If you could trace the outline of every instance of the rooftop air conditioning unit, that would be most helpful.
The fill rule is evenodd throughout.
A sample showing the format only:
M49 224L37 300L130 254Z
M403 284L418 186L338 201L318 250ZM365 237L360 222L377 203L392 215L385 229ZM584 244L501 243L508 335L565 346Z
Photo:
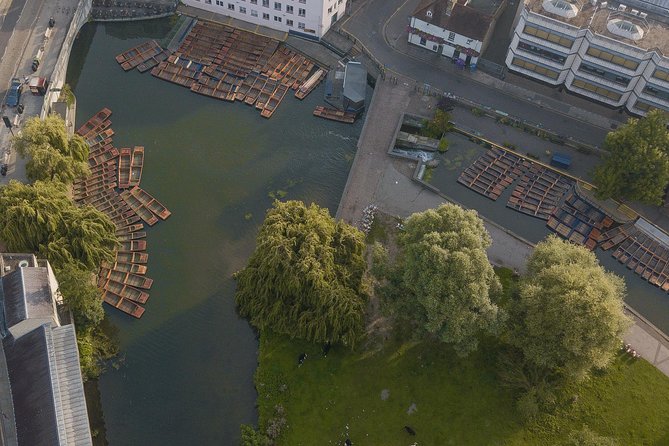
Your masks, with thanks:
M632 9L630 12L631 14L636 16L637 15L639 14L639 11L635 9Z
M600 7L603 9L607 8L608 4L608 2L606 1L600 3Z
M623 12L626 11L627 7L626 5L622 4L621 3L618 7L618 11L619 11Z
M21 260L18 265L20 268L24 268L29 266L29 265L28 261L24 260Z
M644 18L645 19L648 15L648 14L644 12L640 12L639 15L640 18Z
M593 5L591 6L596 6L598 1L599 0L590 0L590 3Z

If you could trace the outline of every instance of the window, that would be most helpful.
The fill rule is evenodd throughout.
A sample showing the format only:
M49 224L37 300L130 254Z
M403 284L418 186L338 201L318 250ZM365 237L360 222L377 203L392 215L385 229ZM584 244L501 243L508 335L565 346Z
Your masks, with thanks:
M530 25L526 25L523 31L524 33L556 44L567 48L571 48L574 42L573 40L568 38Z
M630 70L635 70L639 66L639 62L629 59L627 59L619 55L591 46L588 49L586 53L591 56L598 59L617 65L621 66Z
M426 45L426 38L421 37L420 42L421 45Z
M452 42L454 41L455 37L455 33L453 32L449 32L448 40Z
M293 14L293 6L289 5L286 5L286 13Z
M328 10L328 14L332 13L332 7L329 7Z
M263 19L268 20L269 20L270 17L268 13L263 13Z
M246 7L241 7L240 5L239 11L240 13L245 14L246 14Z
M530 43L529 42L519 41L518 48L524 51L551 61L556 62L562 64L566 61L566 56L543 48Z
M212 4L212 0L205 0L205 3L208 4Z
M512 61L512 65L514 65L527 70L532 71L536 73L549 78L555 80L559 77L559 72L550 69L522 59L515 57Z
M617 83L624 86L627 86L631 80L629 77L619 75L619 74L606 70L594 65L588 64L583 62L579 67L578 71L587 73L591 75L596 76L609 81Z
M235 9L235 5L233 4L228 4L228 10L230 10L234 11Z
M258 17L258 11L256 10L251 10L250 16L251 15L253 17Z
M656 69L653 74L652 76L658 79L662 80L666 82L669 82L669 72L657 69Z
M280 11L281 11L282 7L281 3L277 2L275 2L274 5L274 9Z
M257 5L258 4L258 0L250 0L250 3L254 5Z
M298 15L301 17L305 17L306 13L306 10L302 8L299 8L298 11Z
M269 7L269 0L262 0L262 6L265 7Z
M622 94L591 83L580 79L574 79L571 85L578 88L595 94L614 101L618 101L622 96Z
M665 101L669 101L669 91L667 91L648 85L643 89L643 93L656 97Z
M282 18L277 16L274 16L274 21L280 23L282 22Z
M287 26L292 27L293 25L293 20L289 19L288 18L286 22Z
M299 0L299 3L304 4L306 4L306 0Z
M639 100L635 103L634 108L647 112L657 109L658 108L648 103Z
M305 28L305 23L301 22L298 22L298 29L304 30Z

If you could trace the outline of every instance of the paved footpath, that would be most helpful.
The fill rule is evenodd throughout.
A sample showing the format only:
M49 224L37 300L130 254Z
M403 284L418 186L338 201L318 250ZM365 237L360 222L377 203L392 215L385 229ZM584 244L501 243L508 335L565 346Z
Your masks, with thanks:
M366 120L358 144L357 150L336 216L352 224L356 224L361 220L364 207L372 203L377 205L382 212L405 218L413 213L436 207L443 203L451 200L432 191L410 179L416 163L408 160L398 160L388 156L387 152L402 112L407 112L427 115L424 107L428 102L408 84L392 85L388 82L378 81L372 101L366 114ZM635 323L623 338L645 359L669 377L669 338L632 309L628 308L629 313ZM494 264L524 271L526 262L534 246L505 228L484 219L485 224L493 242L488 251L489 260Z

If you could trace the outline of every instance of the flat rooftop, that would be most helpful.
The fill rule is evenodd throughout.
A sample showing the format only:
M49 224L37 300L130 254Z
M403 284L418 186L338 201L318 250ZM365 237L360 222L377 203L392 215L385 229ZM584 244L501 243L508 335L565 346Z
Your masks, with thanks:
M549 12L543 6L544 0L526 0L525 5L533 12L554 19L578 28L590 28L593 33L645 50L659 50L664 56L669 56L669 25L653 19L653 14L648 13L647 17L643 18L631 13L632 9L628 6L626 12L618 11L619 4L608 2L607 7L602 8L599 3L594 7L589 1L557 0L572 4L577 8L578 12L574 17L569 18ZM637 40L633 40L610 32L608 27L610 20L618 20L631 23L643 32L643 37Z

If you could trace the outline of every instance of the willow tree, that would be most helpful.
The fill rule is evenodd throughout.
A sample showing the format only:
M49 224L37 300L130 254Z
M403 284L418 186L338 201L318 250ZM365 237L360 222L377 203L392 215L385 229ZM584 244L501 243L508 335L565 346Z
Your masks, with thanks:
M256 242L256 248L246 267L235 275L237 282L236 301L241 315L248 318L255 327L317 342L336 342L351 346L356 342L363 330L366 297L363 282L365 267L363 234L352 226L333 219L325 209L313 204L308 206L298 201L279 202L275 201L259 231Z
M528 262L527 274L520 283L518 299L512 303L512 322L508 342L523 352L525 361L539 369L551 372L570 381L584 379L593 368L603 368L610 362L621 343L623 335L630 323L623 311L623 298L625 294L625 285L623 279L604 270L593 253L584 248L562 240L551 235L547 240L537 245Z
M397 266L400 285L394 293L392 307L396 308L396 314L404 318L410 318L415 324L419 332L431 335L446 343L452 344L458 354L465 355L477 349L479 335L496 333L503 318L503 313L494 301L501 295L501 285L487 257L486 250L491 244L490 236L475 211L467 210L452 204L445 204L437 208L414 214L406 220L399 242L401 252Z
M85 140L79 135L68 137L64 121L56 115L52 115L41 121L37 116L28 120L21 133L12 139L13 146L21 156L29 158L26 168L27 175L31 181L42 180L54 180L69 183L76 178L87 175L89 171L87 160L89 153L89 147Z
M32 186L15 181L11 182L0 189L0 236L10 250L17 252L25 251L38 253L46 257L55 268L74 263L85 269L92 271L99 267L101 260L113 260L113 250L116 244L115 226L107 216L90 206L78 207L70 199L67 194L66 186L62 183L37 181Z

